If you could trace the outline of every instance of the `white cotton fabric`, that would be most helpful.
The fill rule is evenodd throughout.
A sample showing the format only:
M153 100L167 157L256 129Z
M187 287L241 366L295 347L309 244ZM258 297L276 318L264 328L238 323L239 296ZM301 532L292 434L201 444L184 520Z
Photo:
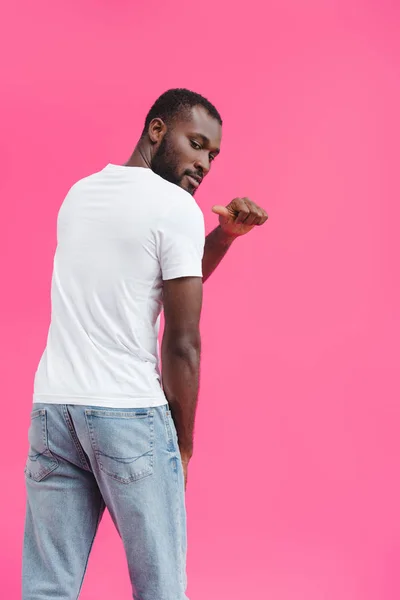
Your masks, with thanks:
M54 260L51 295L52 311L47 343L36 373L34 387L34 402L119 407L146 407L166 404L160 378L158 339L163 280L189 276L202 277L202 260L205 240L203 215L195 200L188 192L158 176L151 169L108 164L103 170L77 182L68 193L59 211L57 229L57 247Z

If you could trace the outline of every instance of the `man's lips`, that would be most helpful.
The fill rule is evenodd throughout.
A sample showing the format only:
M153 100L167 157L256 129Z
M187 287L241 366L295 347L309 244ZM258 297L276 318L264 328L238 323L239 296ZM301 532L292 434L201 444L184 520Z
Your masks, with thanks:
M199 186L202 180L200 177L192 175L187 175L187 177L192 186L196 188Z

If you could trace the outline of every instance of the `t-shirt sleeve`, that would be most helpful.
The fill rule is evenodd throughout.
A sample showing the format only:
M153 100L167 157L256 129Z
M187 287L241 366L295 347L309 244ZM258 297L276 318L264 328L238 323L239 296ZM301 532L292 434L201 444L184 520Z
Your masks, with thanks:
M202 277L202 262L204 250L205 234L204 218L200 209L193 199L186 199L181 203L177 204L164 216L159 224L158 232L158 253L162 274L162 279L167 280L191 276Z

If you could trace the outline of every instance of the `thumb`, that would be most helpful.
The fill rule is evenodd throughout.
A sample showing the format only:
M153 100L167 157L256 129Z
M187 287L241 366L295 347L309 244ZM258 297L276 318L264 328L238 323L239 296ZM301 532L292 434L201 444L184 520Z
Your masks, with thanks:
M227 218L231 215L230 214L227 208L223 206L218 205L214 205L216 206L213 206L212 211L214 213Z

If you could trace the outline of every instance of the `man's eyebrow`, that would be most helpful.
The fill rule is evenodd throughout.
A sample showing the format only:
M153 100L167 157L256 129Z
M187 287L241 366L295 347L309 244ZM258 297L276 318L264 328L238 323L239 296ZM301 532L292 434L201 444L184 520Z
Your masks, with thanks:
M201 139L204 145L210 145L210 141L208 137L203 134L198 133L194 133L193 135ZM213 153L217 155L220 153L220 149L216 148L218 149L213 150Z

